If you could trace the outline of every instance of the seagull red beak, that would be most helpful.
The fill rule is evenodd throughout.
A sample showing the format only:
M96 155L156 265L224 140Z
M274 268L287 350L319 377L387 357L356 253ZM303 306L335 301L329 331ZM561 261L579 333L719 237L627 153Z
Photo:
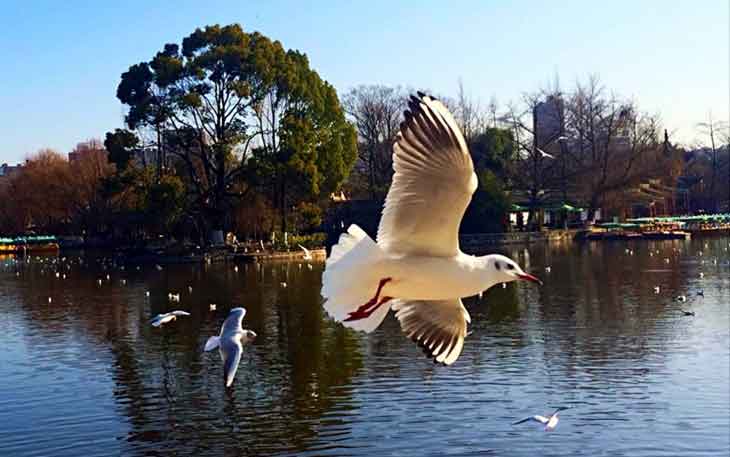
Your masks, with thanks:
M525 274L518 274L517 276L522 280L533 282L534 282L541 286L544 285L542 281L536 277L528 273L523 273Z

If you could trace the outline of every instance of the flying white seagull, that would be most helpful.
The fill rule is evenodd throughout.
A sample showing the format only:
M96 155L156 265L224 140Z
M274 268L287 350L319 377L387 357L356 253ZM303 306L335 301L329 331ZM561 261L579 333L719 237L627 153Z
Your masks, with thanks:
M304 254L303 259L307 261L308 261L312 260L312 256L310 251L306 248L299 244L299 248L303 250Z
M539 148L536 148L537 152L539 153L542 158L555 159L555 157Z
M154 327L158 327L171 321L176 320L177 317L182 316L188 316L191 314L184 311L177 310L163 314L159 314L153 318L150 322Z
M241 307L232 308L221 328L220 336L213 336L208 339L203 350L208 351L218 348L223 362L225 387L230 387L235 376L241 358L243 345L250 343L257 337L256 333L250 330L246 330L242 329L242 321L246 313L245 309Z
M560 407L551 415L546 417L539 415L532 416L515 422L511 425L515 425L530 421L538 422L545 425L544 431L553 431L559 422L558 413L569 408L565 407Z
M336 320L353 329L371 332L381 324L389 309L393 309L404 333L424 348L425 352L437 362L449 365L455 362L461 353L470 317L460 298L473 296L499 283L521 280L540 282L537 278L525 272L512 260L502 255L473 256L462 253L459 246L458 229L465 211L478 184L471 157L463 137L452 115L440 101L420 93L411 99L394 146L393 159L394 176L385 204L375 243L358 225L351 225L333 248L323 275L324 308Z

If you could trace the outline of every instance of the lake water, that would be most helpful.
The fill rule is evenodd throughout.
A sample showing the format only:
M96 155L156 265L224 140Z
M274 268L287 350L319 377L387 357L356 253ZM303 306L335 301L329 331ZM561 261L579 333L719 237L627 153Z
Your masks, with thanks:
M323 316L319 294L322 264L301 267L299 263L240 264L238 273L231 264L169 266L163 269L107 266L92 257L43 258L20 264L8 257L0 261L0 456L337 455L483 455L728 456L730 445L730 238L700 238L690 241L566 244L508 248L502 250L546 281L542 289L525 283L494 287L482 297L464 300L474 322L460 359L452 367L434 366L400 330L392 315L369 337L346 329ZM246 347L233 389L224 390L219 355L200 351L208 336L217 334L229 308L238 305L249 309L243 325L259 334L255 344ZM546 434L538 424L510 425L525 416L548 413L556 406L569 406L556 430ZM148 325L150 316L173 309L187 309L192 315L157 329ZM168 303L167 292L181 293L180 304ZM696 317L684 317L682 309L695 311ZM673 299L686 294L686 304Z

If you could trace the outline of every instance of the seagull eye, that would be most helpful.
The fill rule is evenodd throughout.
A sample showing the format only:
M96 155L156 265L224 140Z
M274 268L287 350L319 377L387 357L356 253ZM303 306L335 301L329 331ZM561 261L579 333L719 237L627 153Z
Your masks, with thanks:
M514 265L510 264L507 264L507 269L510 270L514 270L515 266L514 268Z

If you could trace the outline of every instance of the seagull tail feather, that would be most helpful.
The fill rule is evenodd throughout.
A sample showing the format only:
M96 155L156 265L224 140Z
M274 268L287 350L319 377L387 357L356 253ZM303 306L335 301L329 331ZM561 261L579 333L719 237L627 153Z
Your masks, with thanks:
M370 333L380 325L391 306L381 306L367 318L349 321L345 321L349 315L373 297L377 289L379 280L382 279L374 265L383 257L384 253L374 240L367 235L358 225L351 225L346 233L342 234L337 245L333 246L330 257L326 261L323 276L322 296L325 298L324 307L328 314L337 321L348 327Z

